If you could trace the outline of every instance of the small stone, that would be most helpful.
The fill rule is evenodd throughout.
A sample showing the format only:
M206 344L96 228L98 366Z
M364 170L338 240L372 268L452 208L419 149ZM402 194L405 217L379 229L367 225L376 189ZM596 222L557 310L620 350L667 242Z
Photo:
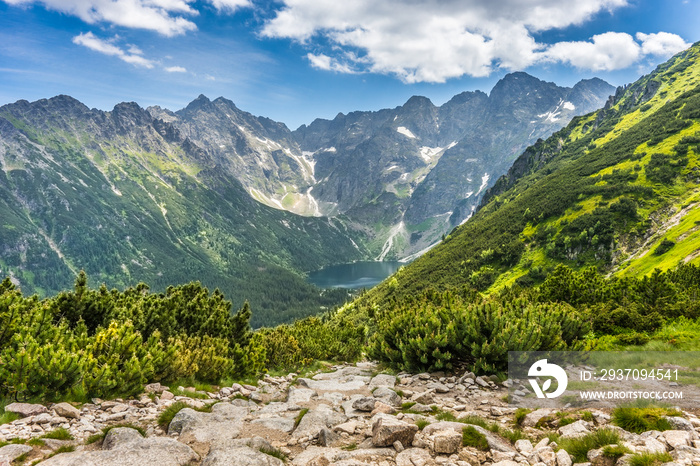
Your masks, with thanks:
M516 450L521 453L527 453L531 452L534 449L532 444L530 440L526 439L520 439L515 442L514 446L515 446Z
M81 415L80 411L78 409L67 403L63 402L64 403L59 403L53 406L53 408L57 415L61 416L66 418L79 419Z
M376 447L391 446L396 440L401 441L402 445L407 446L411 446L414 437L418 430L418 426L414 424L408 424L390 417L384 417L375 421L372 428L372 444Z
M161 401L166 401L173 400L174 398L174 394L167 390L165 390L161 393L160 398Z
M318 445L325 447L329 447L336 437L331 430L326 427L322 427L319 432L318 437Z
M402 453L400 452L404 451L404 447L402 443L398 440L396 440L393 444L394 449L398 452L396 453Z
M690 432L685 431L681 430L669 430L662 433L663 437L671 448L675 449L681 446L690 446Z
M568 452L562 449L563 450L559 450L556 454L557 466L572 466L573 463L571 457Z
M375 407L377 400L374 398L368 397L364 397L358 399L353 402L352 407L357 410L367 412L371 412Z
M357 426L357 422L352 420L345 423L341 424L340 424L334 427L334 431L347 433L348 434L352 435L355 433Z
M426 405L430 405L434 403L435 399L433 390L427 390L427 391L420 393L415 394L411 399L411 401L422 404Z
M591 432L587 429L588 424L586 421L580 420L575 422L559 428L558 431L562 438L576 438L583 437Z
M32 422L35 424L43 424L50 423L52 417L50 414L46 413L42 413L33 417Z
M482 377L477 377L475 380L475 381L479 386L484 387L489 387L489 383Z
M160 393L169 388L158 383L151 383L153 384L148 384L144 387L144 391L147 393Z
M374 408L371 413L372 417L373 416L378 413L391 414L395 414L397 410L393 407L381 401L377 401Z
M448 454L456 453L459 449L462 443L462 435L452 430L444 431L434 434L433 439L434 451L438 454Z

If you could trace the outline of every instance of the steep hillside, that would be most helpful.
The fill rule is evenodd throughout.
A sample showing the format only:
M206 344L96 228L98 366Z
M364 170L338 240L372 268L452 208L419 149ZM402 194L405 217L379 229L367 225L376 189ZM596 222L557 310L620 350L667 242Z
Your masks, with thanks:
M379 257L406 257L429 247L472 214L486 188L511 165L513 160L529 145L559 129L574 117L601 107L614 88L599 79L582 81L572 88L565 88L539 80L525 73L512 73L500 80L488 96L481 91L460 93L438 108L427 98L414 96L401 107L373 112L354 112L347 115L339 114L333 121L318 120L293 132L305 156L314 161L316 183L312 190L322 213L332 215L341 213L370 231L375 237L373 249L380 252Z
M480 290L491 290L514 283L529 285L540 282L558 263L577 268L596 266L601 272L627 276L639 276L651 272L655 267L670 268L680 263L697 262L700 255L700 170L698 158L700 154L700 44L696 44L633 84L619 89L601 110L573 120L567 127L529 147L486 195L482 206L470 220L447 236L441 244L399 272L365 297L368 302L382 302L390 296L399 297L414 295L427 288L449 289L468 284Z
M21 101L0 108L0 275L10 275L26 293L50 294L71 287L76 272L84 268L93 283L105 283L110 287L123 287L143 280L158 290L195 279L225 292L234 302L251 301L254 325L282 322L337 302L339 296L319 297L319 290L307 284L300 272L313 270L333 262L359 259L368 256L351 238L361 239L337 220L298 216L257 203L230 173L231 168L170 124L132 103L119 104L110 112L91 110L71 97L61 96L32 103Z

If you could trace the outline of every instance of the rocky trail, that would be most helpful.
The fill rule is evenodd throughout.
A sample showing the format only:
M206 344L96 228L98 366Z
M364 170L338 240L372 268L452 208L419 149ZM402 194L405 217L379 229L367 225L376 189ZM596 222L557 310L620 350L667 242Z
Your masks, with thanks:
M599 448L587 452L589 466L627 466L633 453L668 453L673 460L665 465L700 465L700 419L689 411L678 417L667 417L673 429L632 434L610 424L610 413L601 410L569 409L560 412L544 409L518 413L520 435L514 435L516 410L507 403L507 388L493 377L451 376L440 373L411 375L378 373L374 363L334 366L331 372L321 372L307 378L292 374L282 377L265 376L256 386L235 384L213 393L199 392L190 396L176 396L161 384L150 384L138 399L105 401L96 399L77 408L66 402L48 406L18 403L5 407L22 418L0 427L0 441L10 443L0 448L0 466L39 464L49 466L158 466L195 465L280 466L285 464L319 466L358 466L365 465L398 466L446 465L537 466L573 466L573 452L560 448L556 441L584 436L604 428L615 431L625 452L614 459ZM157 423L161 413L178 401L186 404L163 430ZM45 438L47 433L63 428L73 436L73 441ZM486 442L472 447L468 437ZM104 436L96 435L113 426Z

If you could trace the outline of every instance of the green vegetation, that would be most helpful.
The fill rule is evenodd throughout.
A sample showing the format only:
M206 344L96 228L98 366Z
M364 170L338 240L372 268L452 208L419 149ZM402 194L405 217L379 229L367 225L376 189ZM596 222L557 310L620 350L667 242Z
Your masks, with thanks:
M641 433L652 430L662 431L669 430L673 428L669 422L662 416L676 416L682 414L674 410L650 404L642 405L635 405L621 406L613 410L612 415L612 423L630 432L637 433Z
M488 451L489 449L488 443L486 438L483 434L479 432L472 426L466 426L462 432L462 442L463 446L473 447L482 451Z
M604 447L603 452L603 456L614 459L615 461L626 454L632 453L630 449L626 447L618 445L609 445Z
M294 425L294 429L296 429L305 415L308 413L309 409L308 408L304 408L302 409L301 409L297 416L296 416Z
M270 448L262 447L258 450L262 453L276 458L284 462L286 462L287 458L287 456L279 450L275 448Z
M427 419L423 418L420 418L416 420L415 423L421 431L427 426L431 424L430 423Z
M637 453L630 457L629 462L629 466L658 466L665 463L672 462L673 460L672 456L666 452L661 453Z
M167 382L185 378L213 381L262 371L264 362L262 349L250 346L250 308L246 305L233 315L231 305L218 290L212 294L198 283L169 288L165 294L149 294L145 285L119 292L105 289L89 290L85 274L81 273L76 280L75 289L41 301L35 297L25 298L7 278L0 285L0 378L0 394L18 400L37 398L52 400L67 396L84 397L119 395L133 395L141 391L145 383L153 381Z
M53 439L62 440L73 440L74 438L67 429L63 428L58 428L43 435L39 438Z
M574 457L574 462L577 463L587 462L587 455L588 451L610 445L616 445L620 440L619 434L611 429L601 429L592 433L579 438L559 439L558 443L560 448L565 450Z

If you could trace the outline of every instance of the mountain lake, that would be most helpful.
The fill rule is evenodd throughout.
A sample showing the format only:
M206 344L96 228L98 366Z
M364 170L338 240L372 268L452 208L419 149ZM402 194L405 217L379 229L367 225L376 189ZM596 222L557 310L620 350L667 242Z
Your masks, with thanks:
M320 288L345 288L349 289L366 288L370 288L376 285L395 272L406 263L395 261L358 261L358 262L335 265L326 267L308 274L308 281Z

